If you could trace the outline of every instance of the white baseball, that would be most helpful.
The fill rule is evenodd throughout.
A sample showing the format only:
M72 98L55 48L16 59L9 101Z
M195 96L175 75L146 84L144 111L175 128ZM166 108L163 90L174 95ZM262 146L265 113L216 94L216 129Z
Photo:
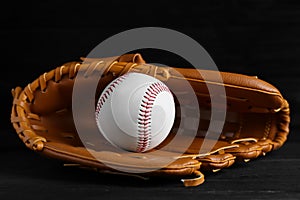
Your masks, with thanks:
M175 104L172 94L169 89L165 84L153 77L139 73L127 73L111 82L104 90L100 96L97 105L95 114L97 125L103 135L109 142L117 147L130 151L139 152L145 152L159 145L168 135L173 125L175 117Z

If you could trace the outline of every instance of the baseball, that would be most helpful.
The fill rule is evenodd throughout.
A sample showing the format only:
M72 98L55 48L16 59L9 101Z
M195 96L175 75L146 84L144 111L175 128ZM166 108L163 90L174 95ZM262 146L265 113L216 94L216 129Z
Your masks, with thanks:
M175 105L172 93L164 83L153 77L139 73L127 73L111 82L103 91L98 100L95 114L97 125L100 131L107 140L115 146L128 151L139 152L144 152L154 148L162 142L168 135L173 125L175 117Z

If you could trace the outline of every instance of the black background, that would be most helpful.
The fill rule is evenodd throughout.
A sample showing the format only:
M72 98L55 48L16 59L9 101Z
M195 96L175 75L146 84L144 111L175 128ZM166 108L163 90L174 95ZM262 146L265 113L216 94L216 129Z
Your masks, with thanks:
M124 199L141 198L146 199L155 197L167 199L180 198L193 199L197 198L220 199L226 198L263 199L275 198L282 199L295 199L300 198L298 181L300 177L299 143L300 139L298 132L300 121L299 111L300 105L300 5L299 1L284 0L280 1L270 0L235 0L221 1L213 0L175 3L174 1L90 1L45 1L32 2L24 1L11 1L1 6L0 19L1 70L0 93L1 105L0 164L0 197L26 199L38 197L48 199L58 198L67 199L67 197L86 199L117 198ZM85 56L98 44L107 38L122 31L145 26L165 27L179 31L191 37L201 44L211 56L221 71L227 71L257 76L277 87L289 102L291 107L291 133L285 146L263 159L259 159L246 164L240 164L215 174L208 174L204 185L194 188L184 188L176 181L153 180L146 182L123 177L100 175L80 170L63 168L59 162L42 158L29 150L19 141L9 121L12 98L10 92L16 86L24 86L44 72L69 61L78 60L80 56ZM172 66L184 67L185 63L178 59L171 59L158 52L152 52L144 55L146 61L165 63Z

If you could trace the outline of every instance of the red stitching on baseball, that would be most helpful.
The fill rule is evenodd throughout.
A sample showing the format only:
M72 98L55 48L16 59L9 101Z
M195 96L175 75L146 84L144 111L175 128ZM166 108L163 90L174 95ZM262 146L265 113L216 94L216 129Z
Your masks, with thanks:
M138 121L138 138L136 151L138 152L142 152L144 151L150 146L151 142L151 114L153 105L156 98L159 93L165 91L171 93L168 87L167 87L161 83L157 82L150 85L147 89L143 98L141 105L142 108L140 109Z
M102 108L104 104L108 98L114 90L118 84L119 85L123 80L124 82L124 79L128 76L126 73L126 75L118 77L118 78L113 81L100 97L96 107L96 119L98 119L100 111Z

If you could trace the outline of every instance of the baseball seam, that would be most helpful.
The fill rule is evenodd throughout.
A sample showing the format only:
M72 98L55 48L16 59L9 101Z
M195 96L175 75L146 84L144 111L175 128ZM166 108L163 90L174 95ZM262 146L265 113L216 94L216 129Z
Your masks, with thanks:
M148 149L151 143L151 133L152 109L155 101L159 93L163 92L167 92L171 93L168 87L161 83L157 82L155 82L150 85L147 89L143 97L142 102L140 106L138 121L138 136L136 152L142 152Z
M100 111L102 108L104 104L109 97L117 86L122 82L124 81L127 76L128 75L124 75L114 80L109 86L103 93L100 97L97 104L96 109L96 119L98 119Z

